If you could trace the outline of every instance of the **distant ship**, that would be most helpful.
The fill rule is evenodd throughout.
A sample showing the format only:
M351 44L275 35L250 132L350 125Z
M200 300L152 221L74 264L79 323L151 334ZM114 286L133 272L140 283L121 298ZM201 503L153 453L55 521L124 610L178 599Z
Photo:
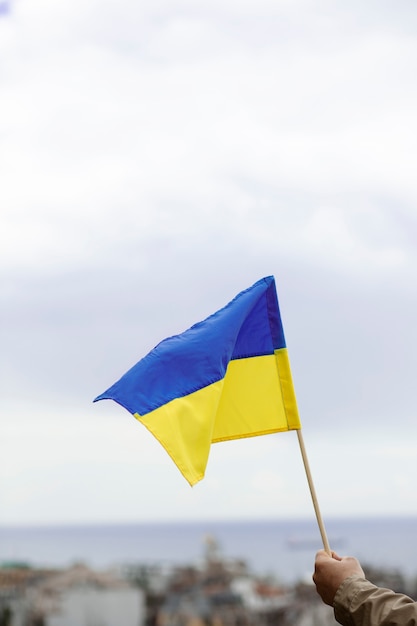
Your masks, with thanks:
M302 536L292 536L287 539L287 547L292 550L318 550L323 548L322 542L319 537L311 536L306 537ZM337 537L333 538L329 538L330 549L338 549L345 546L347 542L343 537Z

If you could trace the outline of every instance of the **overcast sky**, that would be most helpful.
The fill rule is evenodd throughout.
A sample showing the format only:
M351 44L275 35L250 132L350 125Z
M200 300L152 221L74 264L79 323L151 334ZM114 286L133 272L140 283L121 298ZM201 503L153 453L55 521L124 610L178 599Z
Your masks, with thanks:
M295 432L213 445L205 479L191 489L159 443L126 411L112 402L91 403L162 338L182 331L219 308L262 276L275 275L308 456L323 519L344 516L417 514L417 427L415 398L417 367L417 177L417 6L414 1L272 0L122 0L104 3L94 0L12 0L0 15L0 221L1 331L0 524L27 523L314 517Z

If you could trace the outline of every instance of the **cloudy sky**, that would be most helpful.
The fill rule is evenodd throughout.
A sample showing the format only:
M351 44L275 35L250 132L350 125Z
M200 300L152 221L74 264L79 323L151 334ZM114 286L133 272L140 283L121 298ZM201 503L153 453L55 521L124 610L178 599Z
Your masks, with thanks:
M417 428L415 395L417 368L417 177L417 9L416 2L319 0L121 0L104 3L93 0L10 0L0 13L0 219L1 331L0 524L200 519L314 517L295 432L213 445L205 479L191 489L161 446L131 415L113 402L91 402L164 337L182 331L219 308L262 276L275 275L308 456L323 518L380 514L417 514Z

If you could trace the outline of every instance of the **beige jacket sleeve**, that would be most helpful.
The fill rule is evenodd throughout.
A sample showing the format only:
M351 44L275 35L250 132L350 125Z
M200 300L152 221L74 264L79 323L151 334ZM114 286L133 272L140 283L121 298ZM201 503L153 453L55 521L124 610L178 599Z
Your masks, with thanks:
M395 593L389 589L379 588L363 578L354 576L347 579L340 585L334 600L334 611L336 620L344 626L417 626L417 604L406 595Z

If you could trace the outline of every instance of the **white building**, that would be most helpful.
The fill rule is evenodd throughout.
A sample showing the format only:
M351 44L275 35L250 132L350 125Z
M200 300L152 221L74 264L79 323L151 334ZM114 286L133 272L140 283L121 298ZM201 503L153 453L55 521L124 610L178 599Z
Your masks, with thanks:
M131 585L126 581L110 573L93 571L82 565L78 565L50 577L36 589L36 596L33 600L32 606L35 614L42 618L44 626L143 626L145 614L144 594L140 589Z
M44 626L139 626L143 625L144 611L138 589L130 588L95 588L87 583L82 586L69 588L61 594L58 610L48 615Z

